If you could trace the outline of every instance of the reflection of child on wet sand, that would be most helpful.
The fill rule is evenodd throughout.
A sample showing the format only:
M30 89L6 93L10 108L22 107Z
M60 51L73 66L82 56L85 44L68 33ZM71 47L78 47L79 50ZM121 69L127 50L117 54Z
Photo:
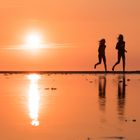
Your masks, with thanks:
M98 58L99 62L94 65L95 70L96 68L96 66L100 64L101 64L102 60L103 59L105 70L106 72L107 70L106 60L105 51L105 47L106 49L105 41L106 43L105 39L101 39L99 42L98 54Z

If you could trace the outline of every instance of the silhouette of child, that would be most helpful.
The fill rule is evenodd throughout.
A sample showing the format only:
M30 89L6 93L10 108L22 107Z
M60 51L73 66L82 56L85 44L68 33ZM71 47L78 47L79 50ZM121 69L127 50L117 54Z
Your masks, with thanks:
M121 33L118 38L118 41L116 45L116 49L118 50L118 60L114 65L112 68L113 72L115 68L115 66L119 64L122 57L123 65L123 71L125 71L125 52L127 52L125 49L125 41L123 40L123 36Z
M94 65L95 70L97 66L97 65L101 64L102 60L103 59L105 70L106 72L107 70L106 60L105 51L105 47L106 49L105 41L106 43L105 39L101 39L99 42L98 54L98 58L99 62Z

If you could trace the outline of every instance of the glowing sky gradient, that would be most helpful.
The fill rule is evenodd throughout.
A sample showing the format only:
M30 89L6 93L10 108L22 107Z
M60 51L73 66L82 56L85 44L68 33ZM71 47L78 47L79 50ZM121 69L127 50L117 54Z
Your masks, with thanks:
M139 50L140 42L139 36L140 32L140 7L139 9L140 1L138 0L77 0L58 0L60 1L52 0L10 0L1 1L0 8L0 20L1 18L0 27L0 55L1 61L0 66L0 70L93 70L93 66L97 60L97 56L98 42L102 37L106 38L107 44L106 42L107 47L106 51L108 68L111 70L112 65L116 62L117 58L117 52L115 49L116 40L119 33L125 34L124 35L126 43L126 47L128 51L127 56L127 70L136 70L140 69L140 63L138 63L140 59L139 55L140 49ZM38 31L42 34L44 40L42 41L44 46L48 46L37 51L25 50L21 47L25 42L25 36L33 30ZM103 65L99 66L97 70L103 70ZM121 65L116 67L116 70L121 70Z

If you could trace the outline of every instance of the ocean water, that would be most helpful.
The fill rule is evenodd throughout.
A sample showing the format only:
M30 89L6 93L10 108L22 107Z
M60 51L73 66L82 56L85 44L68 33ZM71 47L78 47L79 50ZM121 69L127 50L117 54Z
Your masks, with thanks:
M128 74L124 75L120 74L106 74L108 75L100 74L41 74L43 75L35 74L0 74L0 140L63 140L95 140L106 139L113 140L117 139L136 140L140 140L140 74Z

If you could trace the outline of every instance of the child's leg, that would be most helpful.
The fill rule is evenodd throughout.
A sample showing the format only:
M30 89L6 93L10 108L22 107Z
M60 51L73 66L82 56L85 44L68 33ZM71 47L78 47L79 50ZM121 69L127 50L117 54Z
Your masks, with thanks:
M95 70L96 68L96 66L100 64L101 64L102 58L101 54L100 56L99 54L98 57L99 62L94 65Z

